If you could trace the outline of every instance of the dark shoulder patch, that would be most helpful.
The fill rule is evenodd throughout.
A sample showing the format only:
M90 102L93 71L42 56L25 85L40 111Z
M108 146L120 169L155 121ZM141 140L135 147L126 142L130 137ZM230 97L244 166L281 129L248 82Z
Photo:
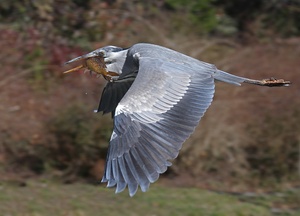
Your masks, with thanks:
M133 74L129 77L125 77L122 79L107 83L103 91L97 111L98 112L103 112L103 114L110 113L112 113L112 117L114 117L116 107L131 86L136 76L136 72L135 74Z

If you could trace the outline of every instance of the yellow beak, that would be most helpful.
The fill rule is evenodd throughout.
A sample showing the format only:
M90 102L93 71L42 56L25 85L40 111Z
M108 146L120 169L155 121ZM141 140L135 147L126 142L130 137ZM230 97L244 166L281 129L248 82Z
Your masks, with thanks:
M74 72L80 69L85 68L86 68L86 66L82 64L83 65L80 65L76 67L69 70L63 72L64 74Z

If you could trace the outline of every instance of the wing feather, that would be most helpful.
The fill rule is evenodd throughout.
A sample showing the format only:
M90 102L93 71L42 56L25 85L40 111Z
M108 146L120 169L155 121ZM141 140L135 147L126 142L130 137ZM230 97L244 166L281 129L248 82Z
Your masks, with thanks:
M139 185L143 192L149 188L150 183L156 181L161 173L165 172L171 164L170 160L176 158L183 143L190 135L194 130L204 113L211 103L214 92L214 81L213 74L216 70L214 66L208 64L191 66L170 61L164 61L154 58L139 57L139 70L135 80L117 106L114 119L114 130L111 138L106 165L106 170L102 180L104 182L108 182L108 186L117 186L116 192L122 192L128 184L130 197L135 194ZM205 69L206 73L200 73L197 71L203 71Z
M125 158L129 168L130 168L137 182L140 186L143 191L146 191L149 186L150 183L145 173L140 166L140 164L136 160L133 155L134 147L129 153L125 155ZM133 193L132 195L134 195Z
M133 156L140 166L142 170L147 177L149 181L149 182L153 183L155 179L153 179L152 173L156 172L155 171L151 163L151 162L144 158L145 157L144 153L140 148L139 150L139 145L137 145L136 148L132 148L132 152Z
M145 127L141 134L142 134L143 137L153 141L154 142L155 142L159 145L166 150L166 153L171 157L165 159L171 159L176 158L179 149L173 144L168 141L168 137L159 135L156 134L155 133L157 132L155 130L154 133L152 128L148 126L149 127ZM155 135L155 139L153 139L153 134Z

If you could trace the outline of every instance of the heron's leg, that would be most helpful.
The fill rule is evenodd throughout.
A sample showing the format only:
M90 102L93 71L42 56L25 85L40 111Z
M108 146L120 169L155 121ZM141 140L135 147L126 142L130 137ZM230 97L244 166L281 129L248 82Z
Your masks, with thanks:
M247 83L256 85L272 87L277 87L288 86L292 83L290 81L286 81L282 79L277 79L273 78L260 80L256 80L238 76L230 74L224 71L220 70L217 69L213 75L214 79L228 83L233 84L239 85L242 83Z

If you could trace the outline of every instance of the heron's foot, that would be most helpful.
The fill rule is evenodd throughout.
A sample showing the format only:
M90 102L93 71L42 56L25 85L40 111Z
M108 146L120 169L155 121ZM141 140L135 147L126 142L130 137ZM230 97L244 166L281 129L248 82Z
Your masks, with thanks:
M261 81L262 85L270 87L277 87L284 86L288 86L292 83L290 81L286 81L283 79L277 79L273 77L272 78L266 79L264 79Z
M257 80L249 79L245 79L245 81L243 82L256 85L271 87L279 87L288 86L292 83L290 81L286 81L282 79L270 78L269 79Z

